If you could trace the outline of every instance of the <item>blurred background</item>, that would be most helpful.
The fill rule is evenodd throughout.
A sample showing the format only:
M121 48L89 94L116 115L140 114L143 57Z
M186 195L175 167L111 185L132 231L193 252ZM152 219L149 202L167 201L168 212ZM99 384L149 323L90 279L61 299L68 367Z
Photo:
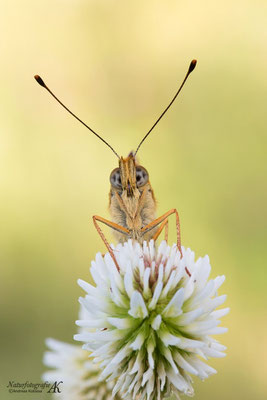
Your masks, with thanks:
M195 379L196 399L266 399L266 279L266 189L267 5L265 0L209 1L182 2L178 1L71 0L21 1L0 0L0 64L1 132L0 136L1 300L0 312L1 330L1 400L12 398L6 388L10 380L39 382L45 368L42 364L45 337L51 337L70 342L76 330L74 322L77 318L79 295L83 294L76 282L79 277L88 281L90 261L98 251L106 251L93 225L91 217L95 214L108 218L109 174L117 165L117 159L108 148L67 113L33 79L33 74L40 74L47 84L68 107L100 134L123 156L135 148L169 102L183 79L192 58L198 59L198 64L179 97L167 114L141 148L139 154L140 163L147 168L158 202L158 216L175 206L180 214L183 245L192 248L198 256L210 255L213 277L225 273L226 281L220 292L228 295L226 306L231 306L231 312L222 322L230 331L219 338L228 348L226 358L209 362L219 373L203 383ZM12 394L24 400L30 395ZM110 231L104 228L108 238L113 241ZM175 241L173 226L170 240Z

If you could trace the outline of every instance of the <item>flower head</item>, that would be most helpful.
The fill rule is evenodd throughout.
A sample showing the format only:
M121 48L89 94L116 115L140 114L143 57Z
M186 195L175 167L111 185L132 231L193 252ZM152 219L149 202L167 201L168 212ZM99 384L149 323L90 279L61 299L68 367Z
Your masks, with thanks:
M114 383L110 382L99 382L99 377L100 371L99 367L88 358L88 352L84 350L79 346L66 343L50 338L45 341L50 350L44 354L44 364L53 369L44 373L42 379L51 383L63 381L61 388L61 393L57 393L55 397L65 400L111 400ZM119 400L118 395L114 399Z
M120 270L118 271L110 255L102 256L99 252L92 264L91 271L96 287L81 280L77 281L87 293L80 301L87 311L87 316L76 322L78 326L88 329L76 335L75 339L85 342L83 349L92 352L91 357L100 364L102 380L116 380L112 395L119 393L122 398L144 400L160 400L174 393L178 399L180 393L194 395L191 374L204 379L216 371L199 358L206 360L210 357L223 357L225 348L209 335L225 332L225 328L218 327L220 317L227 313L228 309L213 311L225 301L225 296L217 296L217 290L224 281L224 275L208 281L211 268L208 255L195 261L194 253L189 249L182 248L182 258L176 246L170 248L164 240L156 251L154 242L140 244L130 241L117 245L114 250Z

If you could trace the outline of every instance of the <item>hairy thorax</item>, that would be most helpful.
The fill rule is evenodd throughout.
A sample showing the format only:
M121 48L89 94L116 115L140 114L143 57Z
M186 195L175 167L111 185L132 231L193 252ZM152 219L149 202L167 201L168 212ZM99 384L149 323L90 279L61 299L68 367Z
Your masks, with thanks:
M149 182L146 185L139 189L136 187L130 195L126 190L121 191L111 188L110 193L110 200L109 205L112 221L117 224L129 230L130 232L129 236L114 230L114 235L119 242L124 242L131 238L141 243L145 240L150 240L153 236L155 232L155 228L143 235L142 234L141 229L147 225L155 219L156 204L153 192Z

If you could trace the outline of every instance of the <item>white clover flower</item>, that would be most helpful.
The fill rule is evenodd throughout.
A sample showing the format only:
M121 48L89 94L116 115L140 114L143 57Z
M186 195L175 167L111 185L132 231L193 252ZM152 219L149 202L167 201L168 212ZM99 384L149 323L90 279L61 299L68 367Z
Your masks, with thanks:
M88 351L83 350L80 346L70 344L49 338L45 341L50 350L44 354L44 365L54 369L44 373L42 377L44 381L47 381L53 383L63 381L63 382L60 386L61 393L56 393L55 397L64 400L111 400L114 383L110 382L99 382L100 368L88 358ZM118 395L114 399L119 400Z
M210 357L223 357L225 348L209 335L224 333L227 329L218 327L220 317L226 314L229 308L213 311L224 302L227 296L217 296L217 290L225 280L224 275L208 281L211 268L208 255L195 261L193 251L182 248L182 259L175 244L171 249L163 240L157 251L152 240L148 247L145 241L142 248L137 242L130 241L117 245L114 250L120 270L118 271L111 257L108 253L103 257L99 252L92 264L91 273L95 283L95 287L81 280L77 281L87 294L84 298L80 298L80 302L87 310L87 317L77 321L77 325L88 330L76 335L74 339L85 342L83 349L92 352L91 357L102 367L101 380L116 380L112 395L120 394L123 399L159 400L174 394L178 399L181 392L190 396L194 394L191 375L204 379L217 371L200 360L201 356L205 361Z
M98 379L101 371L97 365L93 363L89 356L88 351L83 350L80 346L70 344L49 338L50 339L46 339L46 344L50 351L45 352L43 361L46 366L54 369L46 371L42 376L43 380L53 383L63 381L63 382L60 386L61 393L56 393L55 397L64 400L111 400L112 396L112 390L114 386L114 382L100 382ZM89 316L87 312L81 305L78 318L85 319ZM79 332L84 332L89 331L84 328L80 328ZM120 399L118 395L116 395L114 400L118 400Z

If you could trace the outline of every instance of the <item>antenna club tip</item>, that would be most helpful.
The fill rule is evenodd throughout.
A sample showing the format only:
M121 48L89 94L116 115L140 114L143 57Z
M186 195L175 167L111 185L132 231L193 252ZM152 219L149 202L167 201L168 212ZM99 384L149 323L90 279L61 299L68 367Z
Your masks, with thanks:
M34 77L37 82L43 87L47 87L46 86L44 82L40 76L39 75L35 75Z
M197 62L197 60L195 59L193 59L190 64L189 68L188 73L190 73L195 69Z

